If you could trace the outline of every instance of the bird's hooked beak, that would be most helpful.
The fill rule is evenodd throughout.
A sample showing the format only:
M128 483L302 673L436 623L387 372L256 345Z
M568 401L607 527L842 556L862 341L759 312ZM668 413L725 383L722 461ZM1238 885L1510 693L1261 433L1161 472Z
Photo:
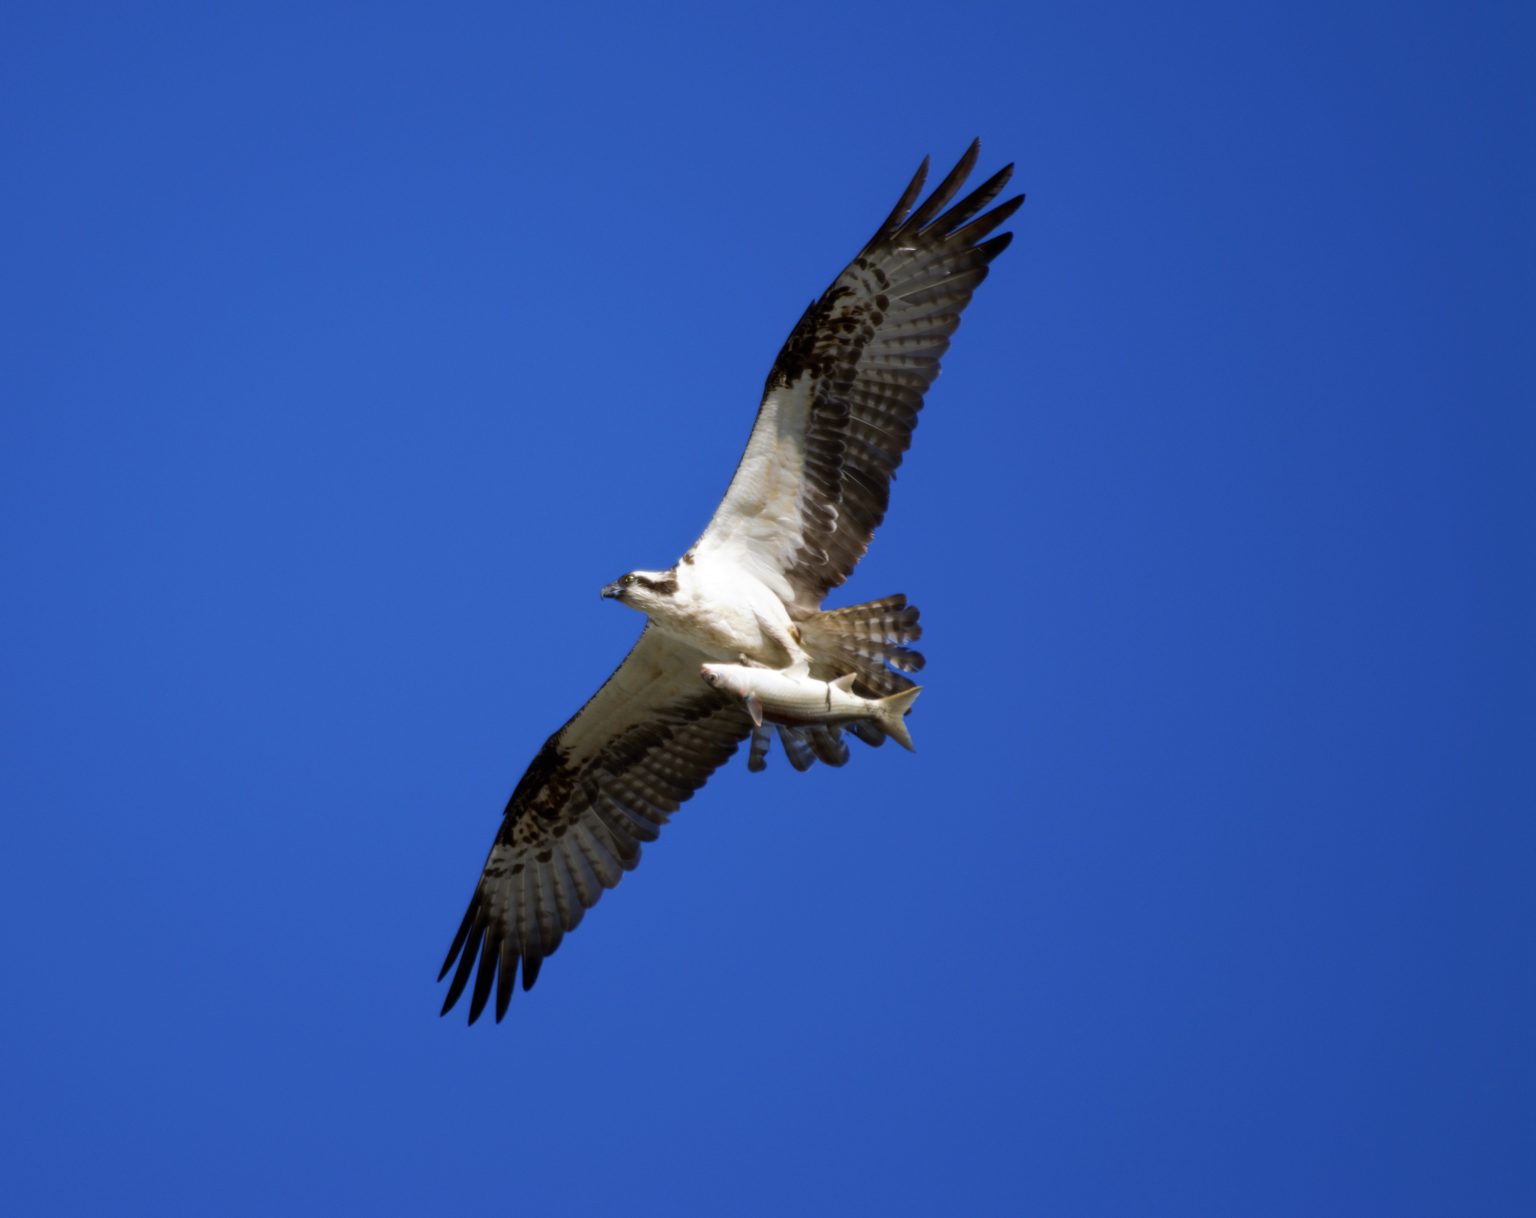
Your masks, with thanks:
M623 590L620 583L615 582L603 587L600 594L602 598L621 600Z

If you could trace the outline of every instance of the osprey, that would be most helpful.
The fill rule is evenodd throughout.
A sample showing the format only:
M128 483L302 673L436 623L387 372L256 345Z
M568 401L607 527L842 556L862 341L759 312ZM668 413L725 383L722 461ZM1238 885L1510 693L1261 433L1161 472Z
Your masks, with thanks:
M654 840L667 820L750 735L749 769L762 770L769 747L768 726L755 724L744 700L700 678L704 662L750 663L829 683L854 674L853 693L879 699L907 691L923 657L905 645L920 638L917 609L899 595L827 612L820 608L829 591L846 581L885 515L891 482L962 311L1012 234L990 235L1024 202L1021 194L987 210L1012 176L1010 164L951 207L979 154L979 140L915 211L929 165L926 158L873 238L797 322L774 363L745 453L718 509L699 540L667 571L633 570L601 593L647 615L649 622L620 666L574 717L547 740L511 794L501 826L438 979L454 972L441 1012L452 1009L473 976L468 1022L480 1017L494 988L498 1022L507 1010L520 966L524 990L533 986L543 962L597 900L639 862L641 843ZM791 764L802 771L816 760L840 766L849 756L842 729L875 746L891 733L873 719L777 726Z

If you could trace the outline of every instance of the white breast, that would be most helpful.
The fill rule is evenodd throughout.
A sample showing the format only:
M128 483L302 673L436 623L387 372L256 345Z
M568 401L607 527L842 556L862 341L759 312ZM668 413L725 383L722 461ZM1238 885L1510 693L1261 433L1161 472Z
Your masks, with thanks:
M783 600L754 573L724 561L718 552L711 558L677 564L678 590L665 613L652 613L652 619L659 628L713 657L730 662L743 655L778 668L802 659L804 654L793 637L792 624Z

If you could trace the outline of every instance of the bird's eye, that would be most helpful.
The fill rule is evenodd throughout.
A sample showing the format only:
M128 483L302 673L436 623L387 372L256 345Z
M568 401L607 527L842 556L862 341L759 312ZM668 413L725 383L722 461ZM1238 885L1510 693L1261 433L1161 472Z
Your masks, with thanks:
M635 584L637 578L632 574L626 574L620 581L623 586L631 586Z

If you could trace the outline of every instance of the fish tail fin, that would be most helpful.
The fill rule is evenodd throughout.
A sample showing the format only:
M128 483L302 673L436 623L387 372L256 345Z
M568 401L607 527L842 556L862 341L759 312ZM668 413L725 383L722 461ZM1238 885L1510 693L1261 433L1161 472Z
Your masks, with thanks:
M905 717L916 697L922 690L922 686L914 686L878 700L875 704L878 713L877 720L884 731L900 745L910 751L915 751L915 747L905 722Z

